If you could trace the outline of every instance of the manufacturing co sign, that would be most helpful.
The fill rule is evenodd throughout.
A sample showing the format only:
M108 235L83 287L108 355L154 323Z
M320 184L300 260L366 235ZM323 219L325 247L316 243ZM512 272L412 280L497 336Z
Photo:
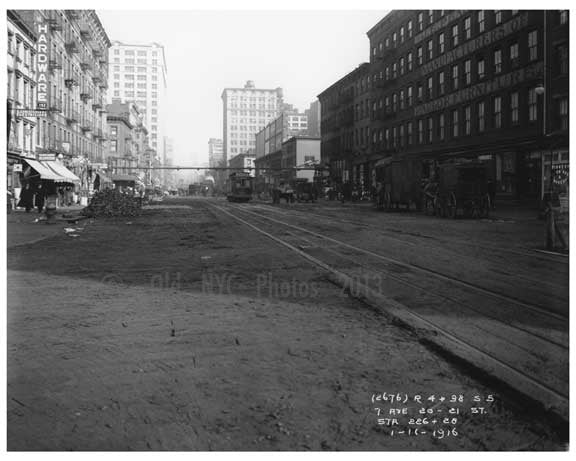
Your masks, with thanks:
M49 45L48 24L44 19L40 19L37 24L37 31L38 35L36 51L37 51L37 110L48 110L48 99L49 87L48 80L49 54Z

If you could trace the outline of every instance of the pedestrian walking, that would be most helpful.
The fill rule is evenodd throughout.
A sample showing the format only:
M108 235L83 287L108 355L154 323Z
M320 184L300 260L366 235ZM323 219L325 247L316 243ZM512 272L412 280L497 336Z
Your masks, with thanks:
M37 187L35 195L35 204L38 210L38 213L41 213L43 210L46 196L45 191L45 190L40 182Z
M18 207L22 207L25 208L26 212L30 212L34 205L33 201L34 197L34 192L30 184L31 183L26 183L25 187L21 192Z

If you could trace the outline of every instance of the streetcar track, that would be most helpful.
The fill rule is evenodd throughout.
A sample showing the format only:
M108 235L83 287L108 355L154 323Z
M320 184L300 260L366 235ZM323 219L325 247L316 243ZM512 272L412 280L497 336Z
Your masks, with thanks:
M536 304L532 304L514 297L482 287L476 284L452 277L431 269L421 266L417 264L407 263L358 247L340 241L331 237L324 236L313 231L288 223L241 208L236 208L243 212L289 227L302 231L356 251L370 255L376 258L396 264L407 269L416 270L435 276L440 279L478 291L482 293L507 302L514 303L525 308L556 319L564 321L568 320L568 315L550 311L542 306Z
M435 240L441 243L448 244L453 244L462 247L469 247L469 242L457 241L453 240L447 241L436 238L438 237L428 236L423 234L406 232L401 230L387 229L363 222L353 221L340 218L331 215L308 210L299 210L305 213L322 218L327 218L334 221L352 225L366 229L376 231L383 234L388 233L407 235L421 239L430 240ZM568 258L562 254L547 253L543 250L526 248L527 249L514 249L501 247L482 245L474 245L474 249L485 250L497 253L509 253L534 259L538 259L550 262L562 264L568 264ZM409 244L414 243L394 236L386 236L391 239ZM264 209L283 214L278 208L268 206ZM296 210L281 208L289 212L293 212Z
M378 298L382 298L393 316L398 316L401 322L406 322L406 316L415 320L414 322L408 321L408 325L414 326L423 325L442 335L444 339L437 337L432 342L439 346L459 355L464 359L471 362L477 367L479 362L490 374L494 374L504 381L510 383L524 394L537 401L544 404L546 410L551 410L567 420L568 397L567 393L553 387L554 383L548 384L519 368L516 363L511 364L504 361L487 350L483 350L455 332L448 330L444 327L415 312L406 306L391 299L378 294L373 295ZM222 207L211 205L213 207L297 253L335 275L339 281L349 280L350 276L297 248L293 245L251 223ZM285 223L278 222L280 224L298 228ZM316 233L303 229L303 231L312 234ZM270 221L278 221L273 219L264 217ZM444 344L447 338L448 345ZM237 212L239 208L234 208Z

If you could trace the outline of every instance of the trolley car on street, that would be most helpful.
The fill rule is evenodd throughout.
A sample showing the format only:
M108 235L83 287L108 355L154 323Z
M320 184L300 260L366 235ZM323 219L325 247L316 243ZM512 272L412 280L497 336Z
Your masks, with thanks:
M230 175L227 184L227 200L230 202L247 202L252 199L254 178L245 172L236 172L231 174Z

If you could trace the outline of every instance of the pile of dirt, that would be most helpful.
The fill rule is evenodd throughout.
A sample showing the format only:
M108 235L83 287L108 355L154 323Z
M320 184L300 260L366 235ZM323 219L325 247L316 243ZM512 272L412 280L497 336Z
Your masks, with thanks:
M107 189L98 192L93 196L88 206L82 210L81 215L92 217L109 216L136 216L142 213L142 202L141 198L125 194L113 189Z

